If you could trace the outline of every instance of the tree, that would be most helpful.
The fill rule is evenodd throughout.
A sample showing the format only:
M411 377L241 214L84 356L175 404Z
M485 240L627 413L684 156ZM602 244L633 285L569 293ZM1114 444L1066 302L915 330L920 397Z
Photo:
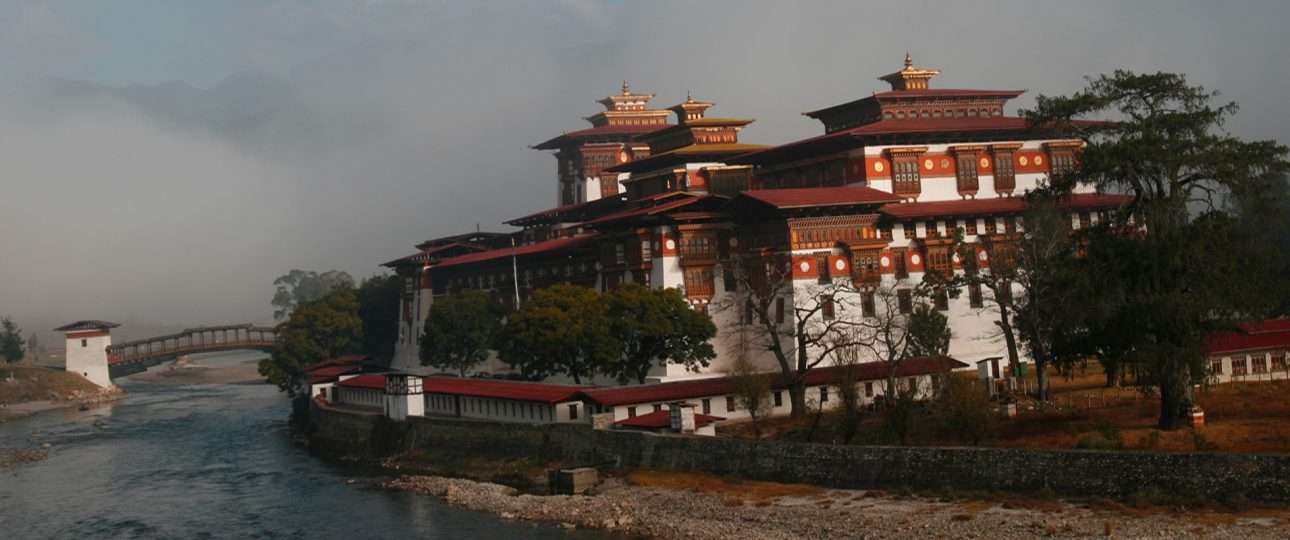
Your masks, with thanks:
M1014 284L1018 281L1015 248L1009 240L1000 240L990 236L979 236L985 259L985 266L981 265L975 244L962 243L962 234L956 233L956 252L964 263L965 273L957 278L961 285L980 291L981 309L990 309L997 315L994 324L998 330L998 336L1003 338L1008 358L1008 371L1016 376L1019 372L1020 360L1017 335L1014 325L1015 303Z
M0 318L0 357L3 357L6 363L14 363L20 361L24 356L26 348L21 329L8 317Z
M977 445L993 435L996 427L996 413L988 392L984 387L976 384L976 380L950 375L943 378L943 383L931 405L931 415L942 435L947 435L958 442Z
M886 364L886 380L883 404L888 407L896 406L900 390L897 384L897 374L902 363L907 359L915 356L915 341L930 343L947 338L949 330L942 315L939 328L931 316L915 325L915 314L919 309L928 310L927 298L932 295L941 284L939 275L929 272L925 280L909 287L903 287L892 284L883 284L871 290L875 307L872 316L865 317L855 331L857 336L850 343L865 349L877 360Z
M1047 401L1050 396L1048 366L1064 367L1083 357L1079 348L1079 329L1085 320L1085 301L1090 293L1088 287L1080 286L1097 277L1082 271L1077 262L1079 243L1072 233L1069 216L1058 208L1060 194L1046 185L1027 194L1027 208L1024 214L1025 231L1017 237L1007 257L1015 257L1016 272L1014 277L1021 293L1014 301L1015 322L1019 337L1029 350L1034 362L1037 384L1037 399Z
M27 338L26 355L28 365L39 365L47 354L44 347L35 332L31 332Z
M291 397L297 397L304 369L315 363L359 350L363 337L363 325L358 313L359 305L356 292L353 288L342 285L319 299L296 306L286 321L276 327L277 340L270 358L262 360L259 365L259 372Z
M761 422L771 411L773 407L771 392L771 374L757 371L755 367L745 355L739 355L735 360L729 373L733 388L735 400L738 407L748 412L755 438L761 439Z
M359 316L363 324L363 351L378 361L385 362L392 358L398 335L400 295L401 285L398 275L389 274L374 276L363 280L357 291L359 306Z
M1054 186L1067 190L1078 182L1093 183L1102 189L1126 192L1135 198L1128 211L1110 216L1124 232L1117 237L1133 255L1128 261L1108 261L1127 293L1112 311L1120 321L1133 321L1138 332L1133 341L1134 356L1150 382L1159 387L1161 400L1159 425L1163 430L1179 427L1194 376L1204 371L1204 335L1233 326L1240 319L1264 316L1276 300L1260 293L1280 278L1255 264L1224 275L1234 265L1260 259L1247 250L1254 244L1233 225L1229 212L1218 204L1230 193L1258 198L1261 190L1290 170L1286 147L1272 141L1243 141L1221 130L1225 120L1237 111L1236 103L1214 103L1217 94L1187 83L1185 76L1167 73L1143 74L1118 71L1090 81L1086 89L1066 97L1039 96L1036 109L1025 113L1031 122L1059 135L1087 140L1077 167L1054 178ZM1111 122L1078 122L1085 118L1107 119Z
M556 374L565 374L579 384L617 359L623 350L622 343L611 333L606 306L595 290L568 284L558 284L535 291L519 310L512 314L504 328L499 348L499 357L528 376L545 377Z
M840 349L858 344L852 341L859 322L853 317L841 316L848 311L859 311L860 298L848 280L838 280L831 283L794 286L789 257L782 254L745 253L733 256L723 263L730 266L739 294L713 304L716 310L739 310L741 332L751 332L758 346L772 354L788 387L790 397L792 418L803 418L809 411L806 396L806 375Z
M502 328L501 316L496 305L484 292L476 290L466 290L437 299L425 321L424 334L420 343L421 364L454 371L464 376L470 368L486 360L490 349L495 347Z
M708 316L691 309L678 289L651 289L635 283L628 283L602 295L610 322L611 332L623 344L623 353L608 364L603 370L605 374L616 378L621 385L631 381L644 383L650 369L654 366L673 362L692 370L707 366L716 355L710 341L716 334L716 327Z
M948 325L948 318L930 304L920 303L914 309L909 318L909 346L908 355L912 357L938 356L947 354L952 335L951 331Z
M271 302L275 308L274 315L275 320L283 320L299 305L319 299L335 288L342 286L354 287L354 278L347 273L342 271L330 270L322 273L294 269L289 272L275 279L273 283L276 288L274 296Z
M840 432L843 444L850 444L859 431L860 425L864 415L863 395L859 385L860 368L858 367L863 361L863 351L858 347L852 346L835 351L836 365L841 366L840 375L835 385L840 403L841 415L840 420L841 428Z

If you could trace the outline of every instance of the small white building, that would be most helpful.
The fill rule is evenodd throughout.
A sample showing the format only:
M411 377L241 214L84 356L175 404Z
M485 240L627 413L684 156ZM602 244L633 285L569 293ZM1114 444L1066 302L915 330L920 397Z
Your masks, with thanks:
M447 416L496 421L535 424L560 423L590 423L590 416L586 413L581 392L587 387L529 382L447 377L423 377L426 415Z
M695 407L696 415L721 416L725 420L749 419L748 411L739 408L733 378L726 376L663 383L616 387L588 388L582 392L592 414L613 413L614 423L667 410L672 402L683 402ZM857 382L863 404L875 403L884 394L888 365L881 362L870 362L851 366L835 366L815 368L806 374L806 399L826 409L838 407L837 384L849 377ZM939 387L940 377L967 366L949 356L910 358L900 363L897 373L898 384L915 388L919 399L931 398ZM771 374L771 397L773 405L768 416L786 416L792 411L788 385L780 374Z
M110 330L120 324L99 320L85 320L62 326L54 330L64 332L66 338L65 365L66 371L79 374L100 387L108 387L112 385L109 368L108 348L111 344Z
M1241 331L1211 335L1207 340L1209 383L1223 383L1245 381L1290 380L1287 359L1290 354L1290 319L1277 319L1242 325Z

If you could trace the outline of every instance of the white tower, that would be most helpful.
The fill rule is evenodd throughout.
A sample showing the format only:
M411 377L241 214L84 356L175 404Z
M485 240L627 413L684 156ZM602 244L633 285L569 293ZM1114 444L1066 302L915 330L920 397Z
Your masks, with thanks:
M398 373L386 374L385 389L385 411L388 418L397 421L404 421L409 416L424 416L424 398L422 386L422 378L417 375Z
M108 387L112 385L109 372L107 349L111 342L110 330L120 324L97 320L87 320L73 323L54 329L65 333L66 338L65 367L66 371L77 373L99 386Z

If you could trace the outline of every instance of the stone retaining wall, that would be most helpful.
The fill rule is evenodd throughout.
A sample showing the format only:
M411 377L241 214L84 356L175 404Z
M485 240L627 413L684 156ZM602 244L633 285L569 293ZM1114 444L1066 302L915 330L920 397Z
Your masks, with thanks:
M512 458L521 454L562 461L566 466L597 465L678 471L695 471L756 480L806 483L837 488L899 488L1018 491L1027 492L1048 489L1062 495L1122 497L1153 489L1165 494L1222 500L1236 495L1258 501L1290 501L1290 455L1061 450L1029 450L994 448L849 446L653 434L629 431L597 431L581 425L529 425L418 417L394 428L403 444L430 451L445 449L487 457ZM315 407L316 441L374 458L373 434L378 432L379 415L363 415Z

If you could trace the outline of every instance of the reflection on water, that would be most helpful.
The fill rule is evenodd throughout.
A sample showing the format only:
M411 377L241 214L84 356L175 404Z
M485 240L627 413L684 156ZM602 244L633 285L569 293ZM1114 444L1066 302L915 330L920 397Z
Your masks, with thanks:
M114 405L83 412L55 412L0 425L0 446L20 447L50 443L49 459L0 473L0 539L51 538L421 538L448 539L607 538L599 534L500 520L491 515L448 507L436 499L369 488L365 483L350 484L345 469L323 463L291 443L285 422L286 398L269 385L180 386L126 381L120 381L130 395ZM201 360L208 365L247 361L263 355L255 353L231 353Z

